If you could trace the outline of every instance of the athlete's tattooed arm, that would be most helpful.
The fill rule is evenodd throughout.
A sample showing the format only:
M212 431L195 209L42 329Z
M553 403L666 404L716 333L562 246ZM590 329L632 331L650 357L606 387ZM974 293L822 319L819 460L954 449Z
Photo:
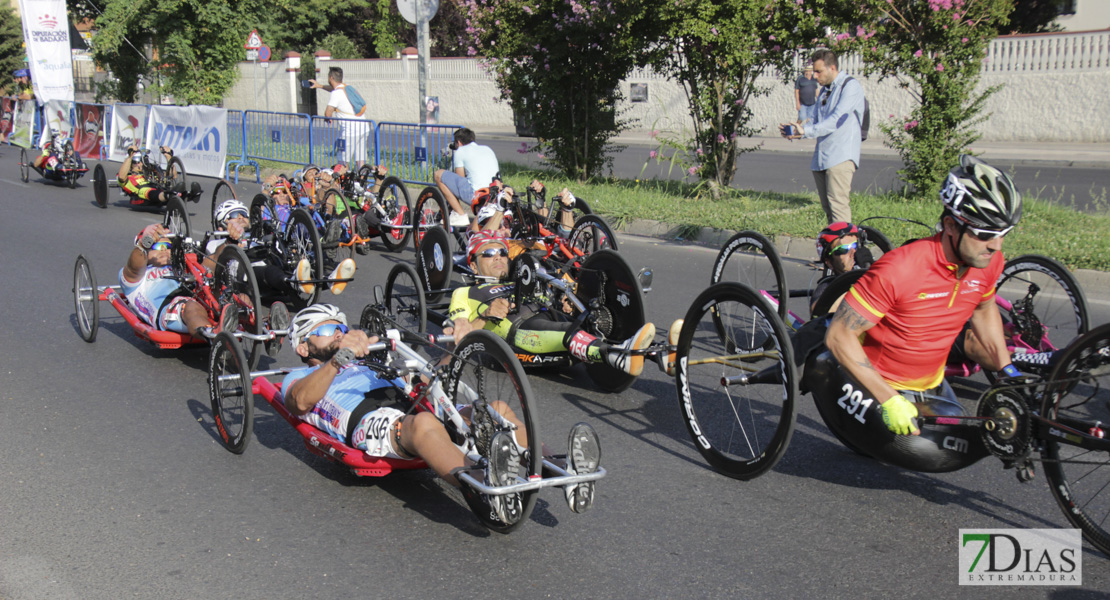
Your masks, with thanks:
M897 394L873 366L864 350L860 340L860 336L875 325L846 302L842 302L835 314L829 327L825 340L827 346L842 368L846 370L878 400L884 402Z

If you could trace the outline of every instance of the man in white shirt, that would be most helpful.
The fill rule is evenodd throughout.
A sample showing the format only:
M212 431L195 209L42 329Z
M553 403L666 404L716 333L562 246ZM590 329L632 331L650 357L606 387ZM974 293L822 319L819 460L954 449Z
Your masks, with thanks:
M313 89L323 89L330 92L329 100L324 115L327 118L335 117L341 119L340 126L345 144L345 149L339 152L338 160L349 164L349 158L353 156L356 165L360 166L367 162L370 125L366 120L365 116L358 116L346 92L347 85L343 83L343 70L338 67L330 67L328 74L328 85L321 85L315 80L309 80Z
M476 144L474 132L468 128L462 128L454 132L453 172L441 169L434 172L434 181L452 209L449 225L465 227L470 225L468 218L465 214L460 200L471 201L475 190L486 187L499 176L499 164L494 152L488 146Z

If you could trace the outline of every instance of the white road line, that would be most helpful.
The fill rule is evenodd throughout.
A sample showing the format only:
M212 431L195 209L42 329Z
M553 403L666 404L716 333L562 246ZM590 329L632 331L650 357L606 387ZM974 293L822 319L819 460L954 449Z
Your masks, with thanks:
M14 185L25 188L29 188L30 186L20 181L17 181L0 178L0 182L6 183Z

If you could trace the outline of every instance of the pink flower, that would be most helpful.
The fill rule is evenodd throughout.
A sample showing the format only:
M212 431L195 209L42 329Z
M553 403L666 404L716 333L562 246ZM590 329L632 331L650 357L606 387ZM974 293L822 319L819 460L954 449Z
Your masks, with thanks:
M907 131L914 128L918 125L918 121L917 120L913 120L908 122L907 122L903 128Z
M530 15L533 14L531 7L527 6L523 6L523 10L526 14Z
M920 49L916 51L913 56L916 57L920 58L921 57L923 53Z
M961 39L962 43L967 43L969 40L969 38L965 37Z
M649 157L650 159L654 159L656 158L658 154L657 151L653 150L649 152Z
M521 143L521 147L517 150L518 153L523 154L527 154L528 150L527 143Z
M703 148L699 147L696 150L696 154L699 156L703 156L704 154Z
M659 131L657 130L652 130L650 135L651 135L652 138L654 138L658 135Z
M776 40L776 37L773 35L769 35L768 38L769 40L774 41ZM714 31L715 33L715 30Z
M694 175L698 169L694 166L692 166L687 169L687 171L689 175Z
M724 143L726 140L723 134L718 134L717 139L718 143Z
M936 71L940 72L944 71L944 67L942 63L938 63L936 66Z

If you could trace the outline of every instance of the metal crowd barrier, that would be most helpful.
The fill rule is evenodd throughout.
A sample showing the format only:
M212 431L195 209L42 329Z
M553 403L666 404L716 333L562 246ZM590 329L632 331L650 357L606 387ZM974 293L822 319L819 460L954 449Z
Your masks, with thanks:
M447 151L453 139L453 132L463 126L436 124L432 125L394 122L381 122L375 130L374 143L376 150L374 163L386 165L391 173L408 183L432 183L434 171L438 169L450 170L451 166Z
M227 161L225 167L225 178L231 179L232 168L234 164L234 181L238 184L238 169L244 166L255 166L256 180L260 179L256 162L245 157L245 133L243 120L244 116L242 110L228 110L227 119L227 135L228 139L227 150Z
M265 160L295 164L306 164L312 162L311 143L311 119L308 114L292 113L282 113L248 110L243 113L242 129L243 159L255 166L258 174L257 160ZM238 181L238 166L235 173Z

